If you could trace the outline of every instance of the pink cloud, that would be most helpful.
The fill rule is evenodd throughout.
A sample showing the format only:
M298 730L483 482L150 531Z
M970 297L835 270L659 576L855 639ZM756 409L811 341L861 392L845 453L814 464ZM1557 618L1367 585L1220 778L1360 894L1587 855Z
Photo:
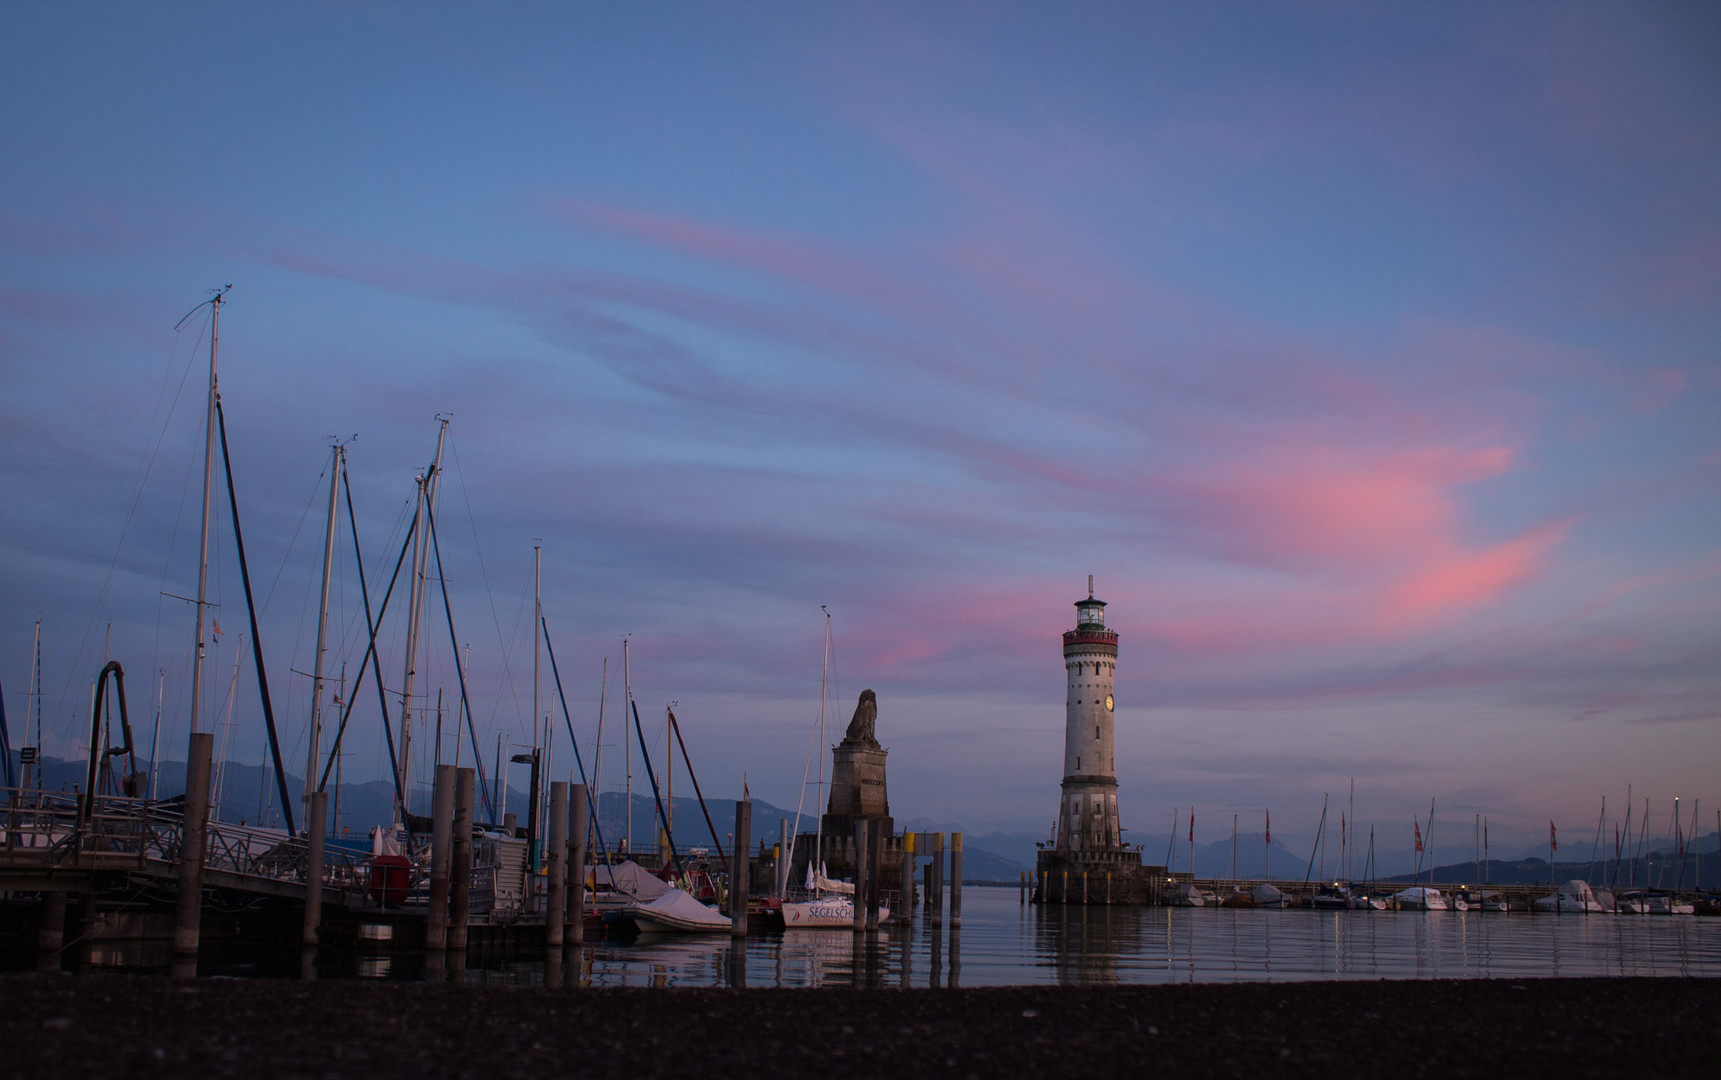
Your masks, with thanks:
M1415 570L1389 593L1382 615L1392 622L1418 620L1435 614L1487 604L1538 575L1546 566L1551 552L1568 530L1570 522L1559 522L1543 526L1508 541L1476 551L1450 550L1445 556Z
M1282 441L1257 448L1247 456L1157 482L1180 506L1181 515L1245 558L1267 565L1389 563L1457 547L1454 487L1505 474L1515 454L1508 447L1407 449Z
M1639 412L1652 413L1660 410L1685 391L1689 378L1684 371L1662 368L1647 372L1645 379L1646 384L1635 403Z

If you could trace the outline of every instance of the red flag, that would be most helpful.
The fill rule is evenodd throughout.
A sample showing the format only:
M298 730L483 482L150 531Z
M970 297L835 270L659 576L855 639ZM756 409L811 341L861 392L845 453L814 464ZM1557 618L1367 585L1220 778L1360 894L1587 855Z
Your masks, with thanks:
M1270 809L1266 811L1266 820L1264 841L1266 845L1270 846L1271 841L1270 828Z
M1557 851L1557 837L1554 822L1550 819L1550 851L1553 852Z
M1414 840L1414 851L1420 854L1423 850L1423 842L1419 824L1413 820Z
M1189 822L1188 839L1191 844L1193 843L1193 834L1194 810L1192 806L1192 808Z
M1346 843L1346 821L1345 816L1341 811L1341 844Z

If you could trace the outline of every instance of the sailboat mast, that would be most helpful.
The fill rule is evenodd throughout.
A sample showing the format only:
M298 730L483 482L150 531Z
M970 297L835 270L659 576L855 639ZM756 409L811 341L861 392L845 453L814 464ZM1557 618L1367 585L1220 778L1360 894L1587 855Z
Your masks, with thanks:
M831 617L825 605L820 605L826 619L821 676L821 690L818 719L818 772L817 799L823 799L823 756L826 751L825 719L828 690L828 676ZM817 865L816 874L822 878L824 870L822 831L823 811L815 810L817 814L816 841L814 859Z
M158 671L158 687L157 702L152 729L150 759L149 799L153 801L156 797L158 740L163 701L165 669L161 667Z
M212 308L210 363L206 410L205 454L201 514L198 581L196 608L195 650L193 655L190 702L190 728L193 733L198 733L201 704L201 672L205 645L204 641L213 473L213 459L216 435L216 406L218 394L217 371L219 314L226 290L222 288L209 302Z
M32 651L32 667L26 704L24 727L24 740L26 745L31 745L30 734L30 713L32 704L39 700L40 652L41 620L38 618L35 623ZM36 768L32 762L24 762L23 769L22 785L24 789L30 789ZM40 709L38 704L36 710L38 715L36 740L34 745L40 746Z
M631 677L628 636L624 636L624 752L625 774L624 802L626 821L625 836L628 854L632 856L634 850L632 830L633 820L631 798L631 742L625 735L627 720L632 708L631 685Z
M534 728L533 733L533 747L535 753L544 744L540 728L540 702L542 635L541 572L541 545L534 545L534 642L532 703Z
M419 634L422 611L424 582L428 552L426 515L434 512L434 498L448 423L446 418L438 416L439 428L436 453L430 468L418 481L418 491L414 522L414 541L412 581L409 591L409 610L405 667L402 692L400 770L398 789L402 798L410 798L409 783L410 747L414 684L418 657ZM409 811L409 806L400 806L398 811L403 815Z
M600 687L600 701L596 740L594 751L594 768L592 786L594 801L598 815L601 815L601 797L602 793L601 778L603 731L607 698L607 655L603 660ZM601 826L594 822L594 826L601 831Z
M330 596L333 549L337 519L337 502L338 482L344 462L344 450L337 440L331 451L330 481L322 571L319 615L313 673L313 691L308 739L308 753L303 796L308 821L310 800L314 793L320 744L322 706L325 684L326 635Z

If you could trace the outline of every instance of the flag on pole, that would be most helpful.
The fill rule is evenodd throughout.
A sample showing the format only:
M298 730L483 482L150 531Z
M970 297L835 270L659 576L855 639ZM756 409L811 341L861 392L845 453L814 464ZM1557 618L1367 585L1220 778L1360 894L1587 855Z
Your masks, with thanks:
M1550 852L1557 852L1557 837L1554 822L1550 819Z
M1270 825L1270 809L1266 810L1265 828L1264 843L1269 846L1271 842Z
M1189 822L1188 839L1191 844L1193 843L1193 835L1194 809L1192 806Z
M1416 821L1413 820L1414 840L1414 851L1418 853L1423 853L1423 840L1419 825Z

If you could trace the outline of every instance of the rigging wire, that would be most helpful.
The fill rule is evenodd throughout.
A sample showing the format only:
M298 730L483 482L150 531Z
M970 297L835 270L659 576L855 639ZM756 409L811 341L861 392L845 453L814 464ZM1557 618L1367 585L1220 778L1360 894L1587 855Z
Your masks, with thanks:
M61 716L95 624L103 608L119 559L151 474L201 346L206 323L188 354L188 360L178 389L137 483L127 514L84 633L74 657L54 713L52 728L57 739L60 730ZM182 338L176 327L176 338Z
M511 667L510 653L503 637L495 601L495 594L490 582L476 526L476 518L471 506L469 491L464 479L463 469L457 440L451 433L448 441L467 514L486 595L491 611L498 642L502 647L503 682L508 688L513 697L517 721L519 716L520 702ZM500 695L493 698L491 721L492 730L500 705Z

